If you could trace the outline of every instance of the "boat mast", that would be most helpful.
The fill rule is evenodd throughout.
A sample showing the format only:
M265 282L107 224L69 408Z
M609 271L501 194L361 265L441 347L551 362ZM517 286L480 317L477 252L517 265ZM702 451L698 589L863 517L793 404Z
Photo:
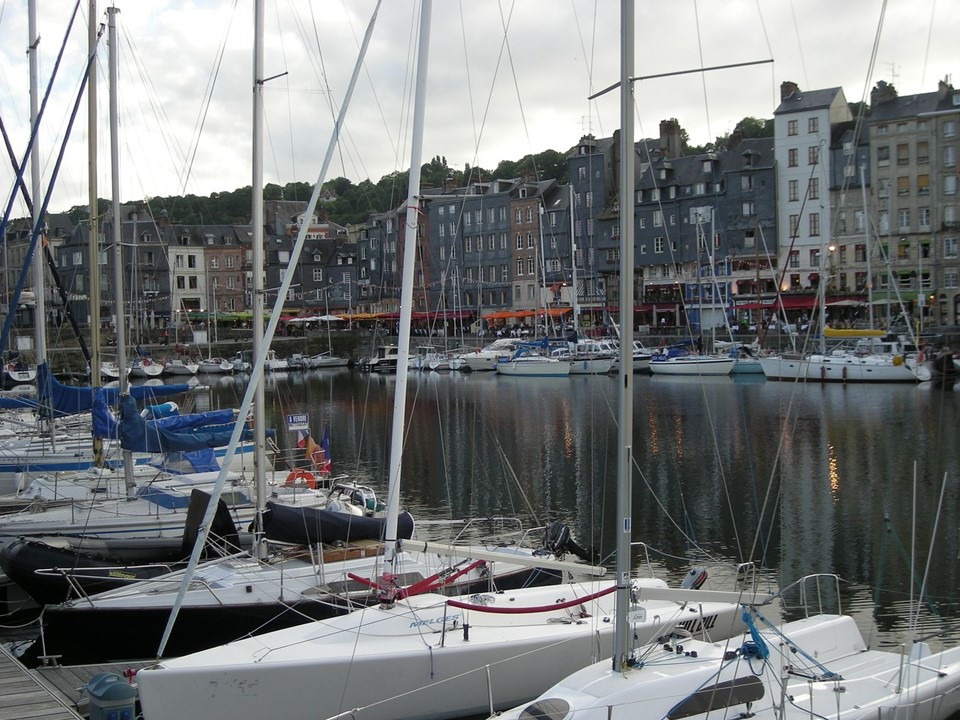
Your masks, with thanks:
M118 109L118 45L116 19L119 8L108 6L109 50L109 107L110 129L112 196L112 242L114 295L116 319L115 325L119 374L119 388L121 396L127 394L128 388L126 354L126 338L123 308L123 274L120 196ZM133 464L132 453L128 450L122 450L124 482L129 497L133 497L136 488L133 477Z
M865 186L865 163L861 163L860 168L860 174L861 190L863 206L863 212L865 239L866 269L866 279L868 306L869 329L874 329L874 316L872 292L873 288L871 262L871 256L872 252L867 207L867 200Z
M97 122L98 117L97 100L97 62L89 62L88 67L88 80L87 84L88 100L88 204L89 208L88 243L88 264L89 272L88 313L90 329L90 383L93 388L101 385L100 356L100 314L99 237L99 210L97 192L97 141L98 137ZM97 21L97 0L89 0L88 25L88 57L94 57L98 42ZM94 455L99 459L102 451L102 439L94 438Z
M396 378L390 449L387 511L384 546L385 554L385 572L390 571L402 544L398 537L399 489L404 439L406 396L416 254L418 237L419 199L427 73L429 56L429 41L432 0L423 0L421 7L411 146L411 153L405 223Z
M572 323L574 332L578 334L578 321L579 313L578 292L576 258L575 224L574 211L574 202L573 183L571 182L569 186L570 218L570 236L571 258L571 280L573 288L572 306L573 310L573 319Z
M259 358L264 340L264 298L263 167L262 149L263 139L263 83L264 51L263 44L264 0L255 0L255 19L252 133L253 137L252 160L252 265L254 270L252 308L253 356ZM267 554L266 537L262 530L266 498L265 445L265 401L264 384L257 381L253 401L254 465L257 511L255 526L256 537L254 553L257 557L265 558Z
M40 227L42 209L39 200L41 189L41 167L40 163L38 118L39 112L39 82L38 57L40 40L37 27L37 13L36 0L31 0L28 4L29 59L30 87L29 95L31 126L34 132L35 138L31 148L30 162L31 172L31 194L34 199L33 208L33 227ZM35 300L35 352L37 365L45 361L46 354L45 282L43 265L44 259L43 247L45 231L41 230L40 245L34 253L32 268Z
M630 644L630 629L627 620L630 601L630 561L631 543L633 391L632 354L633 347L634 203L633 185L635 164L632 73L634 66L634 0L621 0L621 67L620 90L621 97L620 180L620 316L619 417L617 459L617 516L619 520L616 548L616 620L612 666L615 673L626 669Z

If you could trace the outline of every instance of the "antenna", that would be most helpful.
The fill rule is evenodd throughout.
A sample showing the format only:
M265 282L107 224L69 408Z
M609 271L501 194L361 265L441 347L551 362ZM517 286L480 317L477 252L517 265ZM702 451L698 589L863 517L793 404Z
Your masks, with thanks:
M585 115L580 118L581 131L581 135L587 135L592 134L592 115Z
M895 63L887 63L890 69L891 83L895 87L899 78L899 66Z

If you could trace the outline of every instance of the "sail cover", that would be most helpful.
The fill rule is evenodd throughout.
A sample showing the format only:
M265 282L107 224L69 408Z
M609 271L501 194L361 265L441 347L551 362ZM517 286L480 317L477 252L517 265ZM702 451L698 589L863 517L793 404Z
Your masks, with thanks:
M307 507L294 507L268 502L263 522L265 535L272 541L300 544L332 543L365 540L383 540L386 519L365 517ZM398 537L404 539L412 537L414 522L409 512L402 512L398 518Z
M47 363L41 363L37 369L37 380L39 403L43 408L48 408L53 417L57 417L81 413L92 410L94 403L94 388L87 386L71 386L60 383L52 374ZM190 391L190 386L185 384L144 386L130 386L130 397L147 400L178 394ZM106 402L112 405L116 405L119 392L118 388L98 388L103 390Z

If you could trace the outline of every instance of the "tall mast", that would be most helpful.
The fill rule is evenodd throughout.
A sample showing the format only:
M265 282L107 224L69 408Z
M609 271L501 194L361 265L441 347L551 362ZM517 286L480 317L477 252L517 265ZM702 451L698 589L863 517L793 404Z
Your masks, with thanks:
M632 356L634 335L633 318L634 234L634 194L633 190L635 159L634 150L633 93L632 75L634 66L634 0L621 0L621 67L620 214L620 358L618 390L620 395L617 458L618 491L617 495L616 594L616 622L612 663L613 670L620 673L626 666L630 644L630 629L627 621L630 599L630 560L631 544L633 392Z
M99 223L97 163L97 142L98 138L97 125L97 62L90 62L88 66L88 80L87 84L88 102L88 203L89 207L88 268L89 278L88 311L90 330L90 378L91 386L96 387L101 384L100 365L100 287L99 264ZM88 25L88 56L92 57L98 44L97 22L97 0L89 0ZM94 451L99 455L101 443L99 438L94 439Z
M860 174L861 190L863 206L863 212L865 239L866 271L866 280L868 307L868 314L869 328L874 329L874 315L872 291L873 289L871 259L872 251L869 224L869 219L865 186L865 164L861 162L860 169Z
M41 219L42 205L39 201L41 190L41 168L40 164L38 115L39 111L39 80L38 57L40 40L37 28L37 13L36 0L31 0L28 4L29 57L30 89L29 95L31 124L35 137L31 149L30 165L31 169L31 193L34 200L33 207L33 227L37 227ZM43 244L45 240L45 232L41 228L41 238L34 253L32 266L35 302L35 348L37 365L46 360L46 327L45 306L44 255Z
M253 357L259 357L264 340L264 279L263 166L262 155L263 133L262 119L263 113L263 72L264 60L263 37L264 9L263 0L255 0L255 28L253 81L252 216L253 315L252 320L253 342ZM264 418L265 414L264 384L259 381L256 385L253 404L255 457L254 462L255 482L257 497L257 532L256 553L258 557L265 557L267 552L265 535L262 531L262 516L266 499L265 436Z
M571 280L573 287L572 303L573 315L572 323L574 332L578 332L579 305L578 300L578 284L576 262L575 219L574 214L575 210L574 205L574 200L573 183L571 182L569 186L570 222L571 273Z
M119 373L119 389L122 396L128 392L126 352L126 340L123 295L122 221L120 203L119 138L118 121L118 57L119 53L116 22L116 16L119 11L116 7L107 7L109 34L109 74L110 88L109 97L112 197L112 244L114 293L116 320L115 324ZM128 495L132 497L135 490L132 453L128 450L122 450L124 480Z
M401 545L398 536L399 490L404 436L407 382L413 296L414 273L418 238L419 200L427 72L429 56L429 41L432 0L424 0L421 7L410 161L403 255L397 365L390 448L387 514L385 534L385 567L391 565Z

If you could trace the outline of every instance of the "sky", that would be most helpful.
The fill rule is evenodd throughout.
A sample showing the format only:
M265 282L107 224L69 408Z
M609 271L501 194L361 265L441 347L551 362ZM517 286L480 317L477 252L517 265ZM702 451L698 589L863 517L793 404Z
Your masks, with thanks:
M695 145L729 132L744 116L773 117L783 80L795 81L803 90L842 86L849 102L860 100L879 79L894 83L901 95L937 90L937 82L959 69L955 38L960 37L960 3L955 0L887 0L848 0L642 0L636 3L636 77L728 64L767 61L762 65L642 81L635 85L636 137L656 137L660 120L677 117ZM454 170L470 165L492 170L499 162L550 149L566 152L586 133L608 138L621 124L617 91L590 102L589 95L620 80L620 3L616 0L439 0L433 4L426 100L423 160L442 155ZM168 195L205 195L251 185L253 0L117 0L121 200L127 202ZM264 168L266 183L316 182L376 0L265 0ZM409 166L413 67L419 1L385 0L327 177L374 181ZM86 62L88 0L83 0L68 37L66 33L75 0L38 0L39 86L45 94L65 36L64 57L52 87L39 136L44 197L62 146L65 156L48 205L52 212L87 203L87 121L85 98L68 141L63 142ZM28 0L0 0L0 115L19 159L29 139ZM110 197L106 30L98 56L98 196ZM6 208L15 176L7 160L0 170ZM106 3L98 3L98 20L106 22ZM12 217L27 214L17 200ZM880 33L872 72L870 54Z

